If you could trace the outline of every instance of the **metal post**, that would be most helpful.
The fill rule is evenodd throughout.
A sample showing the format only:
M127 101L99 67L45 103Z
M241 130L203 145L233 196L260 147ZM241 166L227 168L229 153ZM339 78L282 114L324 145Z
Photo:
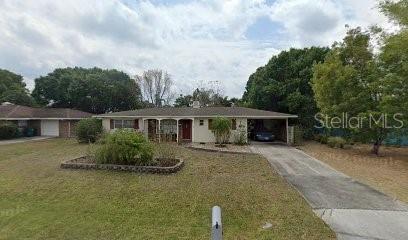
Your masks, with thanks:
M286 136L287 140L286 138L287 145L290 145L289 131L289 127L288 118L286 118Z
M223 231L222 230L221 212L221 208L218 206L214 206L212 209L212 226L211 230L212 240L222 240Z

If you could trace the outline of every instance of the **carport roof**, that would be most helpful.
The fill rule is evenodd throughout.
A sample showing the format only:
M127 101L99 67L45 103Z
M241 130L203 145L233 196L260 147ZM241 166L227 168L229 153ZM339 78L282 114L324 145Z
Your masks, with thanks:
M198 108L188 107L165 107L161 108L153 108L139 109L130 111L126 111L103 114L96 116L97 117L105 118L116 117L175 117L173 118L182 117L213 117L217 116L234 117L259 118L277 118L281 119L290 118L297 118L297 116L289 114L269 111L262 110L250 108L240 107L202 107Z
M37 108L18 105L10 104L5 104L0 106L0 120L4 120L27 119L80 119L89 117L93 114L77 110L65 108Z

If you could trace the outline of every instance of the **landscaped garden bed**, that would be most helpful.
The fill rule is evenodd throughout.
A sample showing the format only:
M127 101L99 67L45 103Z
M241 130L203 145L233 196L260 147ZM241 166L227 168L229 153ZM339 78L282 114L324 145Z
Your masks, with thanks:
M99 170L110 170L121 171L136 172L145 173L164 174L168 174L175 173L182 169L184 165L184 161L176 158L172 159L157 158L157 159L148 165L141 166L133 165L104 164L97 163L94 158L89 157L86 156L66 161L61 164L61 168L68 169L76 169Z
M68 169L80 169L109 170L135 172L145 173L168 174L178 172L184 165L184 161L176 157L173 146L166 144L153 144L147 140L143 134L127 129L121 129L111 133L104 133L101 138L99 131L90 131L86 121L83 121L78 124L77 133L79 142L93 142L97 143L88 145L88 154L84 156L61 163L61 168Z

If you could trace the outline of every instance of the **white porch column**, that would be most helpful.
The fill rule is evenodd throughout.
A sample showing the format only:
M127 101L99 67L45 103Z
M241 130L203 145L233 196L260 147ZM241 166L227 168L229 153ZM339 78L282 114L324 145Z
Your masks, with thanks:
M143 130L142 128L143 133L147 140L148 138L148 121L149 120L142 118Z
M176 141L178 144L179 140L179 119L176 119L177 130L176 135Z
M158 136L158 141L160 144L161 140L161 121L162 120L158 119L158 134L159 138Z
M288 126L289 128L288 122L288 118L286 118L286 133L287 143L289 146L289 129Z
M192 118L192 122L191 127L192 134L191 139L192 137L191 142L193 143L195 138L194 137L194 132L195 134L194 128L195 130L194 123L194 118Z
M72 121L68 120L68 138L72 137L71 136L71 122Z

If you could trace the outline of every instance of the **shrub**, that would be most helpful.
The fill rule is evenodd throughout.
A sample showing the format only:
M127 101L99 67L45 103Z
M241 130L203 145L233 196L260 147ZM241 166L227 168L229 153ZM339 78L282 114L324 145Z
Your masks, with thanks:
M321 134L317 134L314 136L314 140L323 144L327 144L328 138L328 136L326 135Z
M0 126L0 139L11 139L17 137L18 137L19 133L18 127L14 124L13 123L9 123L5 122L7 123L1 123Z
M293 127L294 135L293 144L297 146L299 146L303 144L304 140L304 130L299 126L295 126Z
M100 119L90 118L86 118L88 119L83 119L78 122L75 129L76 133L76 137L79 142L82 143L94 143L100 136L103 130L102 125L102 123Z
M341 137L329 137L327 141L328 146L332 148L344 148L346 144L346 140Z
M234 144L239 145L245 145L247 142L247 130L245 126L241 124L238 127L236 135L235 133Z
M122 129L105 135L101 142L102 142L101 146L96 150L95 155L96 161L99 163L109 164L132 165L146 165L153 162L153 147L149 141L140 133L135 132L132 130Z
M218 117L214 119L212 125L212 130L214 134L216 139L216 143L219 143L221 146L225 144L226 143L228 143L231 131L231 121L228 119L224 117Z

